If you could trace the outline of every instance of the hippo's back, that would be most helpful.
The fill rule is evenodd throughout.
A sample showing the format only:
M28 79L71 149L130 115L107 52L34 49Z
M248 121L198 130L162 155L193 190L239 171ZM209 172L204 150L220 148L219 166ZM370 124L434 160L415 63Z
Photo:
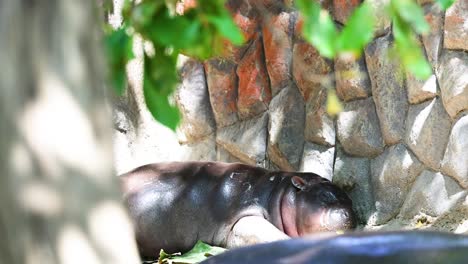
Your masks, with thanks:
M127 205L135 226L137 242L142 255L150 257L158 255L161 248L170 253L189 250L199 239L211 243L221 233L227 233L226 229L235 222L243 207L249 207L249 201L254 200L261 205L261 198L249 196L252 185L262 185L257 183L267 171L263 169L241 164L233 164L214 162L171 162L145 165L121 176L122 187Z

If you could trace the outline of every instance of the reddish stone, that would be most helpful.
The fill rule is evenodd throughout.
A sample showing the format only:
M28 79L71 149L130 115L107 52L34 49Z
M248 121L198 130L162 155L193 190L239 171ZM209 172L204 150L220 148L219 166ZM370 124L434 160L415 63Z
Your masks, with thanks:
M292 53L292 38L291 26L292 22L290 13L283 12L277 15L272 16L264 23L263 30L263 42L265 51L266 65L269 74L272 93L274 97L281 89L289 84L290 80L290 69Z
M243 33L245 38L247 41L253 38L258 28L259 22L260 17L254 5L247 0L240 1L228 1L226 5L227 9L231 12L234 22L240 29Z
M294 25L294 31L293 36L294 40L299 40L303 39L302 36L302 32L304 21L302 16L300 16L298 12L294 12L293 15L295 16Z
M448 49L460 49L468 51L468 30L466 29L468 22L468 1L464 0L460 0L455 2L451 7L447 9L445 14L444 37L444 47Z
M339 22L343 24L345 24L348 18L354 9L359 5L361 1L359 0L333 0L333 15L335 19Z
M244 45L236 46L231 43L227 40L225 40L224 45L224 49L222 57L233 61L237 63L239 62L252 42L252 40L257 38L259 30L260 18L257 10L249 0L244 0L240 1L236 0L231 0L226 2L226 7L232 15L234 22L239 28L243 34L245 42Z
M443 30L442 32L443 24L443 17L444 11L440 8L438 4L424 6L425 17L430 27L430 31L426 34L422 36L422 40L426 51L427 57L430 63L436 68L438 64L438 59L442 44Z
M238 96L238 106L239 116L242 118L246 118L255 116L266 110L271 99L271 92L264 60L263 50L261 38L255 39L238 65L237 74L239 79Z
M302 41L300 41L294 44L292 64L293 64L292 69L294 79L304 98L307 102L312 97L316 96L322 87L322 83L327 82L330 77L329 75L332 69L330 61L320 56L318 52L314 47L307 43Z
M238 121L236 99L237 101L237 76L235 70L235 64L229 61L220 59L210 59L204 63L205 70L211 105L212 107L217 127L222 127L230 125Z
M257 29L257 22L258 22L255 18L251 18L242 14L239 10L237 12L233 14L233 19L235 23L241 30L246 40L250 40L254 35Z

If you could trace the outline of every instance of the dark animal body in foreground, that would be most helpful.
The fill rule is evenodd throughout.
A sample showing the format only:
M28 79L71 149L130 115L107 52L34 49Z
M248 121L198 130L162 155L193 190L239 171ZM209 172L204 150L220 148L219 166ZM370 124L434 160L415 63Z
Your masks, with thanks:
M376 232L356 234L348 234L324 239L300 238L257 245L236 249L227 252L210 258L200 264L227 264L250 263L263 264L288 263L301 264L310 263L331 264L340 263L355 264L366 264L370 263L389 264L409 263L414 264L468 264L468 236L458 235L447 233L416 231L401 231L399 232Z
M186 252L199 240L211 244L228 248L295 237L321 231L345 230L355 227L356 223L351 201L345 193L326 179L312 173L284 172L275 172L239 163L203 162L173 162L144 165L120 177L125 200L134 224L137 243L142 256L151 258L159 254L160 249L170 252Z

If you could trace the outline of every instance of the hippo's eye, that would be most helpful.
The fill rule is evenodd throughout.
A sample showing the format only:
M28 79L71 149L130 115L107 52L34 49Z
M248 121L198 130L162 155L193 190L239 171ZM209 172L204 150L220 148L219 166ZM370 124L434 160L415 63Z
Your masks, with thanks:
M335 196L333 192L326 191L319 193L319 199L324 202L334 202L338 201L337 197Z

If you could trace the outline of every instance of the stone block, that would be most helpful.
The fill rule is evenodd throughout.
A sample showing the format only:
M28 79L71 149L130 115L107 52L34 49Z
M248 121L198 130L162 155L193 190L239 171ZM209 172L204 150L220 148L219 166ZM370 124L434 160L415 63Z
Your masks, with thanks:
M193 142L214 132L215 130L215 124L209 98L209 95L205 79L203 64L194 60L188 59L181 68L180 71L182 82L179 86L176 92L176 101L179 107L182 117L182 121L179 127L180 129L180 140L183 142Z
M456 121L451 131L448 142L442 162L441 168L444 173L456 179L464 188L468 188L468 115L466 115L461 117L458 121Z
M337 147L337 153L334 165L334 169L333 182L347 193L353 202L353 208L356 213L361 224L365 224L369 222L371 216L375 210L373 194L370 179L370 163L368 158L358 158L347 156L340 147Z
M225 149L222 146L218 145L216 149L216 160L219 161L231 163L239 162L243 162L242 161L230 153Z
M296 86L293 85L283 89L271 102L269 113L270 115L268 127L269 132L268 143L268 155L270 159L282 169L292 171L298 169L301 158L304 141L304 131L305 109L303 99Z
M294 44L293 50L292 69L294 79L306 102L311 98L317 95L324 86L324 83L329 82L329 74L332 70L330 61L320 56L317 50L311 45L303 41L299 41Z
M422 41L429 61L433 66L434 70L437 67L439 55L442 48L443 28L443 17L444 11L436 4L427 5L423 7L425 18L428 23L430 27L430 31L426 34L422 36Z
M449 115L453 118L460 112L468 109L468 54L465 52L460 52L446 51L442 56L438 72L439 72L439 82L443 104ZM466 40L468 43L468 38Z
M403 138L405 126L405 119L401 117L406 116L408 106L406 90L404 86L404 75L401 71L397 62L389 57L389 53L393 42L391 35L387 35L376 39L367 46L365 50L365 56L368 70L372 86L372 93L375 104L378 117L383 138L387 145L395 144Z
M346 152L352 155L364 157L374 157L382 152L384 146L374 105L372 98L354 101L345 103L344 110L338 115L337 122L337 127L338 139Z
M357 60L348 60L344 58L335 58L335 63L336 92L339 98L344 101L349 101L353 100L366 98L371 95L371 86L368 74L365 63L364 57L362 57Z
M305 142L301 165L300 167L300 171L305 172L311 172L316 174L329 180L332 180L333 176L333 168L335 149L334 147L327 147L307 142Z
M444 48L457 50L460 49L468 51L468 1L458 0L453 3L445 12L444 35Z
M263 115L247 120L239 122L230 126L218 129L216 136L216 143L226 149L229 153L245 163L256 166L264 166L267 143L268 114L264 113Z
M345 24L348 18L352 12L361 2L360 0L333 0L333 15L336 21L340 22L341 24Z
M440 216L447 212L463 198L466 196L466 190L461 189L459 185L451 178L443 175L443 174L425 170L418 176L405 201L401 209L400 214L401 218L411 219L421 213L434 217Z
M440 99L434 98L433 100L420 104L410 106L407 118L407 127L405 139L407 145L419 159L421 161L426 165L434 170L438 170L443 156L450 132L451 122L450 118L443 107Z
M375 17L376 24L375 25L375 31L374 36L376 37L381 36L386 34L390 31L391 21L389 17L386 12L388 12L387 11L386 7L390 4L390 0L367 0L366 2L370 4L370 5L373 9L373 13Z
M319 94L313 98L312 97L306 105L305 135L305 139L311 142L323 145L331 146L335 145L335 131L333 119L330 117L326 111L326 99L327 93L326 89L321 89Z
M216 160L216 146L214 134L209 136L204 138L196 141L181 145L180 151L181 155L178 160L183 161L211 161Z
M266 66L269 76L272 94L274 97L283 88L289 85L291 81L291 75L290 73L292 57L292 51L293 17L290 13L283 12L273 15L263 23L263 41L265 53Z
M238 76L239 83L238 90L238 99L237 104L239 116L242 119L246 119L258 115L266 110L271 99L271 92L264 60L263 48L261 38L257 38L253 42L242 59L239 63L236 71Z
M227 60L217 59L210 59L204 63L210 100L217 127L223 127L231 125L238 121L237 110L237 76L235 71L236 67L235 64Z
M371 162L371 181L374 194L376 212L375 216L375 224L380 225L385 223L397 215L412 185L416 178L425 168L414 155L408 151L403 144L397 144L386 149L384 153L375 158Z
M234 23L238 26L247 41L253 39L256 35L257 30L258 32L259 26L260 18L257 8L248 1L235 1L229 0L231 1L227 1L226 5L227 9L231 12L233 19Z
M437 94L437 80L434 74L430 76L427 80L423 81L416 78L411 74L407 74L407 80L408 100L410 104L417 104L430 99L434 98Z

